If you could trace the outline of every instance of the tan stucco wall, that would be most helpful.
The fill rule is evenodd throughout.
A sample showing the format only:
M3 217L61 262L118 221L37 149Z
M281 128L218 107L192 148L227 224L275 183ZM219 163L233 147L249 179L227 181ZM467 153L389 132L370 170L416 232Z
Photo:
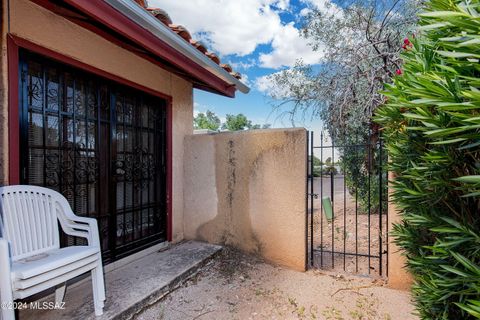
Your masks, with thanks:
M413 280L412 276L405 267L406 257L402 253L400 249L394 242L392 237L390 237L388 252L388 260L389 264L388 277L388 286L395 289L404 290L410 290ZM394 224L401 222L401 215L395 204L391 201L389 201L388 209L389 221L389 230L392 230ZM389 181L393 181L395 177L391 171L389 174ZM392 191L390 188L389 195Z
M234 246L246 251L260 254L269 261L298 270L305 270L306 227L305 210L306 138L305 129L274 129L270 130L256 130L232 133L203 134L187 136L185 144L185 173L184 177L185 197L185 238L195 239Z
M190 83L166 71L146 60L63 18L27 0L15 0L10 2L10 33L90 65L157 91L172 97L173 107L173 237L175 242L183 239L183 170L184 136L192 134L193 110L193 89ZM8 164L8 153L7 135L0 132L2 146L0 157L1 168L0 183L7 172ZM7 127L6 119L8 102L5 89L5 94L0 96L0 124L3 129ZM6 65L6 28L2 28L2 77L6 77L5 69ZM6 23L6 13L1 20ZM2 0L4 9L6 6L6 0Z

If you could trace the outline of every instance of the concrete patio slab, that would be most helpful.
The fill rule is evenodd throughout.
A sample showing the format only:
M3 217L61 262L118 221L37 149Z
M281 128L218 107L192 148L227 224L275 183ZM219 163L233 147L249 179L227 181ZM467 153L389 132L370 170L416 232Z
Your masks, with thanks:
M105 303L104 315L100 317L94 317L92 290L90 278L84 280L80 283L67 288L65 300L64 310L38 310L28 309L19 311L19 318L31 320L74 319L95 319L99 320L112 319L129 319L142 310L158 301L167 293L178 286L196 272L219 252L223 247L194 241L188 241L171 247L163 251L156 252L137 260L105 274L106 290L107 299ZM46 299L53 302L53 295Z

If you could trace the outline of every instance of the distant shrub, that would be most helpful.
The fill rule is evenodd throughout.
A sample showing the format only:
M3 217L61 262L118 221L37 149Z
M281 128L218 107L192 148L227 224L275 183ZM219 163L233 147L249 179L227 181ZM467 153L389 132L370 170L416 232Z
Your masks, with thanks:
M313 172L313 176L315 177L319 177L323 176L325 177L330 176L333 172L333 176L334 175L338 174L338 170L333 166L322 166L314 166Z
M313 176L316 177L320 177L322 174L322 167L320 166L314 166L313 172Z
M327 166L323 168L323 174L325 175L329 175L333 174L334 175L338 174L338 169L337 171L336 167L332 166Z

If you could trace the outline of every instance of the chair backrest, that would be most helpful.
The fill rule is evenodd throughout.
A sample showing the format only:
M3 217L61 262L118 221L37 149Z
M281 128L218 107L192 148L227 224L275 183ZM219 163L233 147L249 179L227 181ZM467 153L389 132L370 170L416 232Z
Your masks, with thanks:
M3 224L2 237L9 241L11 248L11 253L13 261L39 254L52 249L59 248L59 234L57 217L58 203L58 198L63 196L56 191L46 188L34 186L20 185L0 187L0 214L1 222L0 226Z

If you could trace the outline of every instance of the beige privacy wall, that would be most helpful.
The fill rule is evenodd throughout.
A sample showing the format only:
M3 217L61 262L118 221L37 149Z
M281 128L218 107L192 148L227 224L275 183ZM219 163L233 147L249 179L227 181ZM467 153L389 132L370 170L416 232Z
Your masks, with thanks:
M185 138L184 187L184 230L186 238L234 246L246 251L260 254L269 261L298 270L306 270L306 220L305 216L306 134L305 129L270 129L249 131L191 135Z

